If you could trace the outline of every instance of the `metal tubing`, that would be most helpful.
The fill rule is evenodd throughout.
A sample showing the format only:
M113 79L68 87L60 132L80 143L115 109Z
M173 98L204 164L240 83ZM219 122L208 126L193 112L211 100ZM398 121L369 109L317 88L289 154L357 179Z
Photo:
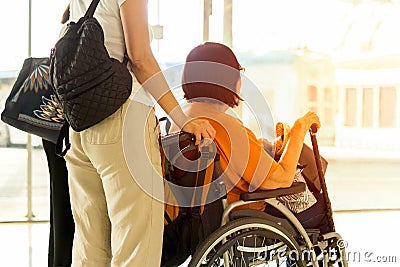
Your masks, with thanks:
M26 147L27 151L27 214L26 216L28 221L30 222L33 220L34 214L33 216L32 205L32 149L31 134L27 133L27 143ZM28 19L28 57L32 56L31 55L31 47L32 39L31 41L32 31L32 0L29 0Z
M330 200L328 194L327 187L324 175L324 173L322 170L322 165L316 135L316 129L310 129L310 134L313 150L316 165L320 182L323 195L326 205L328 213L328 219L330 230L334 232L335 228L333 218L333 214Z

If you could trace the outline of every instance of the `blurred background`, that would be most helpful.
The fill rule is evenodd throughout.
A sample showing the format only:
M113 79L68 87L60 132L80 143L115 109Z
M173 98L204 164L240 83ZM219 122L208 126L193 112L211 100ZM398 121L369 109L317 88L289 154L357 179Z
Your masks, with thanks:
M326 178L338 230L348 242L351 251L371 251L378 256L386 256L385 261L377 257L371 261L354 259L350 266L396 266L400 260L400 253L394 249L382 249L382 243L389 244L400 237L396 222L400 220L400 137L400 41L398 28L400 24L400 0L394 0L148 0L149 22L153 31L153 51L162 68L166 69L183 63L188 52L197 45L207 40L225 43L237 54L241 65L246 68L245 76L257 86L257 93L243 88L242 93L249 105L242 104L236 112L243 122L260 136L270 138L270 126L261 124L259 119L267 116L264 111L271 112L275 122L281 121L291 124L308 110L318 112L323 126L318 134L321 155L328 160ZM46 159L39 137L29 135L0 122L0 266L46 266L49 211L49 178ZM0 107L1 111L25 57L48 57L61 29L60 19L68 0L15 0L0 2ZM172 89L181 101L180 87Z

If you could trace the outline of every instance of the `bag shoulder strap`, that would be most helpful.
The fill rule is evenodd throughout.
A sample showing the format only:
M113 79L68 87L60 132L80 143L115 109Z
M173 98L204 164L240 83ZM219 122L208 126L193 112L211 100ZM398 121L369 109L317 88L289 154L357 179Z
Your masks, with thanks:
M56 147L56 151L55 151L57 156L64 157L71 146L69 139L69 124L65 119L65 121L61 129L57 140ZM64 145L66 146L65 147L64 151L63 149ZM64 144L63 145L63 140L64 142Z
M92 18L100 0L92 0L92 1L84 16L86 18Z
M84 18L89 19L87 18L92 18L94 15L94 13L100 1L101 0L92 0L91 4L90 5L85 13ZM127 65L129 61L129 57L127 53L126 48L125 51L123 59L123 64Z

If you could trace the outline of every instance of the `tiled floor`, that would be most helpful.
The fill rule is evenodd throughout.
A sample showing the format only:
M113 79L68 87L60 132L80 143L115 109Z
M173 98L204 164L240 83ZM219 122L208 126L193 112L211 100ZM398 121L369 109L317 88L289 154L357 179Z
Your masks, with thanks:
M348 245L347 250L350 267L390 267L400 266L400 252L398 248L398 240L400 240L400 230L398 226L400 219L400 211L376 211L374 212L343 212L334 214L336 229L343 237L344 243ZM48 223L36 223L32 224L18 223L9 223L5 224L0 224L0 267L47 267L47 259Z

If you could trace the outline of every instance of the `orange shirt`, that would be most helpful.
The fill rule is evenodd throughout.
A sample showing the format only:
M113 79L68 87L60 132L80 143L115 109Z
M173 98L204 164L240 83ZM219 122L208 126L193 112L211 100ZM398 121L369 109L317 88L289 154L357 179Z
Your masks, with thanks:
M220 158L220 163L222 171L226 171L225 180L224 179L228 192L227 199L229 203L236 201L240 199L240 194L251 191L256 190L260 184L261 180L265 182L278 167L278 163L274 161L266 166L262 166L268 164L262 161L264 157L270 157L265 151L261 142L256 137L252 131L245 127L236 119L237 126L245 130L247 135L247 140L242 140L242 142L248 142L248 153L243 153L243 156L247 154L248 159L243 158L243 161L247 161L247 165L245 166L245 170L240 173L234 164L233 164L228 171L228 165L231 159L232 151L232 147L235 147L235 144L231 145L231 139L225 128L219 123L211 119L208 119L216 131L215 141ZM264 210L265 204L263 203L256 203L251 205L251 208L255 209ZM262 179L255 177L257 168L262 168L266 170L261 178Z
M227 198L229 203L239 200L241 193L254 191L267 183L269 178L279 165L263 148L262 142L258 140L252 131L245 127L240 120L224 112L219 111L202 102L193 102L183 108L186 114L193 118L197 117L209 120L216 131L215 141L220 158L220 162L221 168L224 173L224 181L228 193ZM264 209L265 203L256 203L257 205L252 205L251 208ZM170 132L174 132L179 130L177 126L173 124Z

